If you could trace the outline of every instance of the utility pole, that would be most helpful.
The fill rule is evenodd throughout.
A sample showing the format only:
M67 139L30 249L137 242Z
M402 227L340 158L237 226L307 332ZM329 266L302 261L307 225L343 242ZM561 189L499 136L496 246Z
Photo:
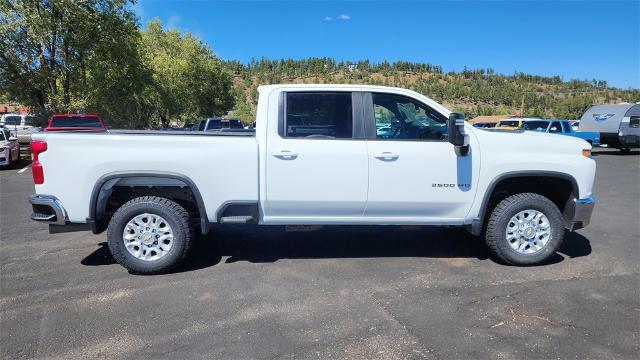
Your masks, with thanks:
M523 93L521 100L521 106L520 117L524 117L524 108L525 100L525 96Z

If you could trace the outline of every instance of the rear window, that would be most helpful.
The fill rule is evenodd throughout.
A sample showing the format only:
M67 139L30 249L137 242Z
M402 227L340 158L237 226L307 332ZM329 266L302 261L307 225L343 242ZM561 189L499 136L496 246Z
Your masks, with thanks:
M102 125L99 119L94 117L57 117L53 118L50 127L59 127L82 128L82 127L89 128L102 128Z
M222 128L221 120L217 120L213 119L215 120L209 120L207 126L206 130L218 129Z
M4 120L4 124L7 125L21 125L21 120L22 120L21 116L6 116Z
M286 93L285 127L286 131L285 137L319 137L342 138L352 138L352 132L353 126L351 93L347 92L339 92L335 93L323 92L315 92L311 93Z
M637 128L640 127L640 116L631 116L629 126L633 128Z

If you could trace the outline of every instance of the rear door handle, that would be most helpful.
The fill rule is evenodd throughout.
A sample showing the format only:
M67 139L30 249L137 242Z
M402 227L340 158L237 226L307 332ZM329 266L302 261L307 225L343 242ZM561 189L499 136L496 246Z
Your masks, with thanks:
M289 160L297 158L298 154L290 150L281 150L272 153L272 156L282 159Z
M382 153L374 155L375 158L388 161L395 160L399 158L399 155L396 154L391 152L382 152Z

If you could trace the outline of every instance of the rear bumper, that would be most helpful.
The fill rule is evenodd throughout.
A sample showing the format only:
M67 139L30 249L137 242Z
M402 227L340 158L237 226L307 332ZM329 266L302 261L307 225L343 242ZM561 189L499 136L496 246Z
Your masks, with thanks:
M31 215L32 220L45 223L57 225L65 225L67 219L66 212L60 202L55 196L47 195L33 195L29 197L29 202L32 206L33 211Z
M586 227L590 222L591 217L595 204L595 198L592 196L584 199L577 199L575 198L569 201L565 207L564 213L565 221L565 227L571 231L577 230Z

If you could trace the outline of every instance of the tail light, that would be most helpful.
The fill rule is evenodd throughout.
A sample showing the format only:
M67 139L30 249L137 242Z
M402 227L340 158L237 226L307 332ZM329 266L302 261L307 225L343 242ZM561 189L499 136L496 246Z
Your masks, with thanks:
M42 164L39 161L39 155L47 150L47 143L44 141L35 140L31 142L30 146L33 159L32 164L32 171L33 179L35 184L44 184L44 176Z

